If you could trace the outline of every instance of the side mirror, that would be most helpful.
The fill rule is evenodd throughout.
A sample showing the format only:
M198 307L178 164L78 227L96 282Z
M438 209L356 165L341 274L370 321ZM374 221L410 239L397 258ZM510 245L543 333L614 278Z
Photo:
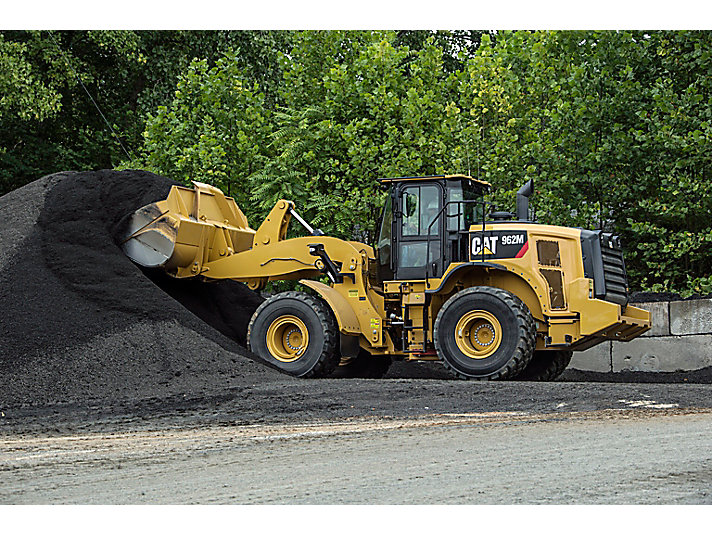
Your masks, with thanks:
M416 213L417 209L417 197L404 191L402 192L403 204L403 212L406 217L412 217Z

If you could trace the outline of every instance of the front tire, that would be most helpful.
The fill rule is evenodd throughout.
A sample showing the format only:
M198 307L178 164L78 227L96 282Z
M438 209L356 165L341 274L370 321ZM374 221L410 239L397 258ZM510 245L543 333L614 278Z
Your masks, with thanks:
M449 299L439 312L435 323L433 335L438 356L448 370L455 376L462 379L498 380L514 377L524 369L532 358L536 339L536 324L529 310L521 300L510 292L495 287L474 287L463 290Z
M339 354L337 348L339 330L332 312L322 300L316 297L302 292L291 291L275 295L261 304L253 315L248 328L248 348L260 357L290 375L303 378L320 377L329 375L339 362Z

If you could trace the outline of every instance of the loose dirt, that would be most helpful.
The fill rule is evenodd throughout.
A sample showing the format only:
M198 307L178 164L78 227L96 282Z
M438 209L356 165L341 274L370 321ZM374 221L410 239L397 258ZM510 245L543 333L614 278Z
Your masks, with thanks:
M0 407L70 403L110 403L147 398L210 394L273 380L290 380L284 375L254 360L255 356L243 347L248 320L263 298L233 281L206 283L195 281L180 285L158 273L148 277L122 253L117 244L129 214L146 204L166 197L173 181L144 171L101 171L78 173L67 172L49 176L0 198L3 221L0 234L0 337Z

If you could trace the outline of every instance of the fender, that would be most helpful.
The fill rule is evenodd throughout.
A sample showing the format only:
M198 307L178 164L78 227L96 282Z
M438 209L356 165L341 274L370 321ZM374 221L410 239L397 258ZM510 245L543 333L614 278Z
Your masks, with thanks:
M484 262L469 262L456 266L445 274L437 288L426 290L426 293L431 294L437 293L445 288L446 283L450 280L456 280L465 273L477 271L483 269L491 269L489 285L507 290L516 295L525 303L536 320L544 321L544 317L541 304L535 292L527 281L514 271L510 271L504 266L496 263Z
M453 268L446 271L445 276L441 279L437 287L431 288L429 282L428 285L429 289L426 289L426 293L431 294L438 293L443 287L454 273L468 269L482 268L502 270L506 271L506 267L496 263L486 262L466 262L468 263L463 263Z
M336 318L339 327L341 354L348 357L357 357L359 350L359 336L361 332L360 326L356 314L349 304L346 298L339 293L336 289L320 282L312 280L302 279L300 283L312 289L318 293L330 307Z

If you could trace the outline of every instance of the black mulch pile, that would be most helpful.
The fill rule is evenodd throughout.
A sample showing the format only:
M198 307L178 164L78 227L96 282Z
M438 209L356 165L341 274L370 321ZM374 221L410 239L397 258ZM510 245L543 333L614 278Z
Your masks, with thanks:
M677 383L712 384L712 366L692 371L658 372L638 371L598 372L584 371L573 369L567 369L559 379L560 381L573 382L599 382L622 383L665 383L672 384Z
M712 299L712 294L705 295L695 294L686 298L682 298L680 294L669 292L634 292L630 294L630 303L642 303L655 302L689 300Z
M34 207L40 211L36 222L25 220L10 230L0 227L0 247L12 251L0 260L0 407L79 402L106 402L170 396L208 394L289 377L254 361L256 357L244 348L247 323L262 298L242 284L231 281L205 282L194 280L181 284L157 272L148 277L116 246L129 215L143 205L165 198L173 181L144 171L100 171L51 175L27 187L0 198L0 211L5 214Z

